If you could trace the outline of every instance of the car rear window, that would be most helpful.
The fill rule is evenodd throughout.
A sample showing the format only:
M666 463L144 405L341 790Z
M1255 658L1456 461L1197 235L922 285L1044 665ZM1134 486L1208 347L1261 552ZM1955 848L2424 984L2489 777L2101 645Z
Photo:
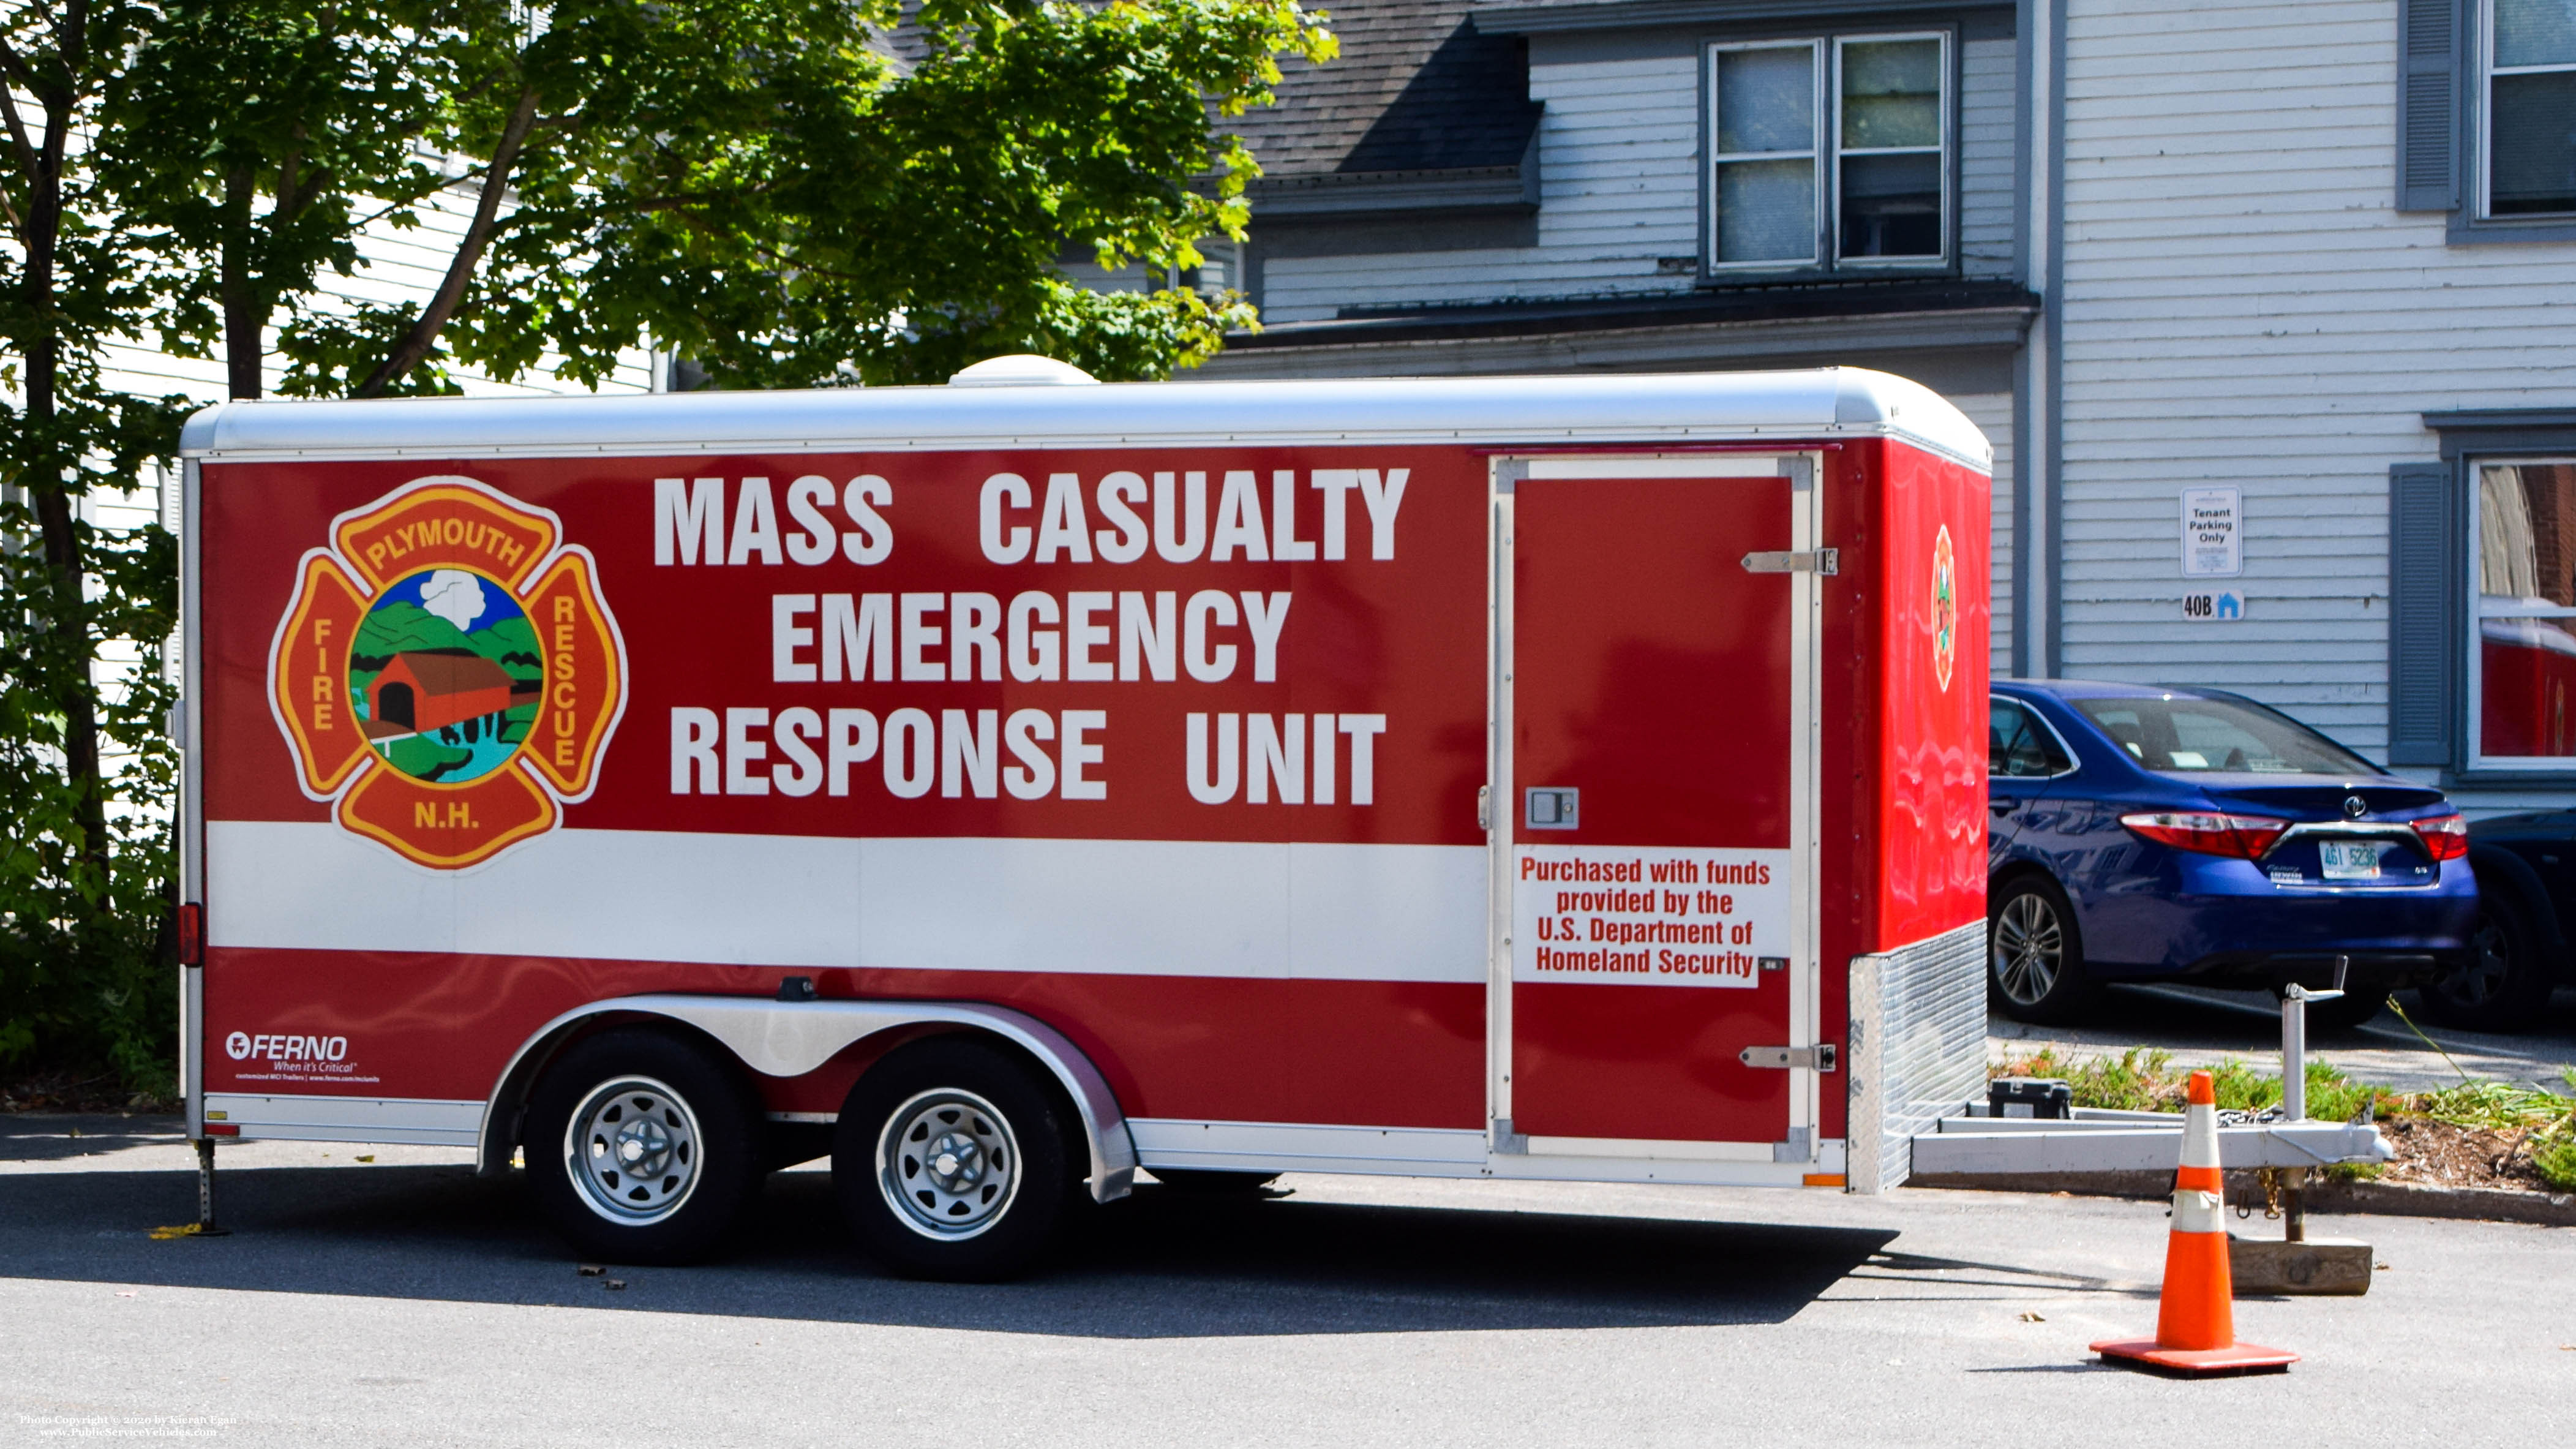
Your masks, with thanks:
M2150 770L2173 773L2237 772L2322 775L2378 774L2377 769L2326 737L2274 711L2243 701L2166 696L2158 698L2081 698L2068 701L2119 746Z

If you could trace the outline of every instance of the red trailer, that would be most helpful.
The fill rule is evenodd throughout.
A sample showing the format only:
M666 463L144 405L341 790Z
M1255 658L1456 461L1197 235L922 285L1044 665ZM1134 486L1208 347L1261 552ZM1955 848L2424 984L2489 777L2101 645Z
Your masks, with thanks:
M587 1252L631 1261L710 1250L774 1164L828 1153L854 1228L905 1270L975 1277L1023 1265L1076 1201L1125 1195L1136 1169L1197 1186L1251 1183L1285 1170L1876 1189L1903 1176L1909 1138L1982 1081L1988 444L1937 395L1873 372L1101 386L1034 360L1001 360L939 388L541 400L224 404L186 433L185 1078L192 1134L467 1145L495 1172L521 1151L536 1199Z

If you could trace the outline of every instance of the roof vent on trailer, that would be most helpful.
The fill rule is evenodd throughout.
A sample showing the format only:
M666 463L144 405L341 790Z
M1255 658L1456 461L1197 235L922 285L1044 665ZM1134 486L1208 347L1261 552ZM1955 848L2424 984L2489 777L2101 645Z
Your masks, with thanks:
M1097 385L1097 379L1069 364L1034 354L1014 354L991 358L962 369L948 378L948 385L971 387Z

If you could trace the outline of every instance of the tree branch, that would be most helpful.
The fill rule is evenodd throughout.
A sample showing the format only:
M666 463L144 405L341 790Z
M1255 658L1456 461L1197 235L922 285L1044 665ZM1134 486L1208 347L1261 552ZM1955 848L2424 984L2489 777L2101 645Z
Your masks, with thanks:
M64 23L57 33L66 92L76 91L79 77L87 62L87 24L90 8L89 0L71 0L64 17Z
M13 93L8 86L0 85L0 115L4 115L17 165L32 185L36 177L37 153L28 135ZM4 38L0 40L0 67L11 80L26 83L27 69Z
M407 374L429 355L441 330L454 315L490 241L503 193L537 115L539 96L533 89L524 89L485 169L486 176L474 215L439 288L403 339L351 395L362 398L380 396L386 387Z

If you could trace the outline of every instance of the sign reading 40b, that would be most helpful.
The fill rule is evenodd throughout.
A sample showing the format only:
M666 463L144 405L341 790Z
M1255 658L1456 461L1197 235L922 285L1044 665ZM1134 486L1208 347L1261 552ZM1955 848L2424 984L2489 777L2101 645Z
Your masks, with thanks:
M559 518L462 476L423 478L334 520L329 544L304 554L295 596L278 630L270 658L270 705L299 762L301 786L311 798L334 802L335 821L423 866L448 870L473 865L561 823L562 806L588 797L625 700L626 658L617 626L597 588L595 563L586 549L562 542Z

